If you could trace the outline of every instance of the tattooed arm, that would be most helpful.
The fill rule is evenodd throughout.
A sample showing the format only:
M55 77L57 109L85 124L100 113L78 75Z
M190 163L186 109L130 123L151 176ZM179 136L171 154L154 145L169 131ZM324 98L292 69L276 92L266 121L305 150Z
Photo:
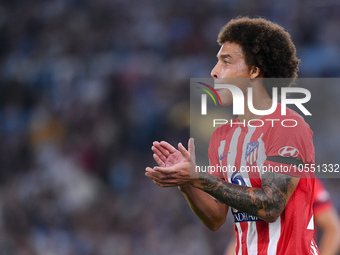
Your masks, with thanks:
M234 184L228 183L212 175L205 173L197 173L197 177L190 174L190 168L196 169L194 153L190 153L179 143L179 152L175 152L172 148L168 148L164 145L168 152L163 154L169 155L162 160L158 157L164 153L159 153L155 158L160 166L152 168L146 167L146 176L152 179L158 185L162 187L172 187L179 186L193 211L208 228L215 230L223 223L227 214L228 206L257 217L269 222L274 222L279 216L284 209L288 201L298 184L299 178L293 177L279 173L267 172L262 175L262 184L261 188L246 187ZM172 164L168 165L164 163L175 153L181 153L183 157ZM193 139L189 139L189 146L194 151ZM214 198L218 199L222 204L217 203ZM161 146L157 145L161 151Z
M262 175L262 184L261 188L257 188L242 186L225 182L209 174L201 173L198 179L194 180L191 184L195 187L203 190L220 201L236 209L254 216L256 216L268 222L274 222L281 214L299 182L299 178L289 176L284 174L271 172L267 172Z

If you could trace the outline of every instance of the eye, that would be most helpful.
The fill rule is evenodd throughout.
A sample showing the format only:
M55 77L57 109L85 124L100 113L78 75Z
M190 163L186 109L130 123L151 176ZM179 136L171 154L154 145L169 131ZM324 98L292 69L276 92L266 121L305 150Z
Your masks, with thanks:
M230 61L229 63L226 59L224 62L225 65L229 65L230 63Z

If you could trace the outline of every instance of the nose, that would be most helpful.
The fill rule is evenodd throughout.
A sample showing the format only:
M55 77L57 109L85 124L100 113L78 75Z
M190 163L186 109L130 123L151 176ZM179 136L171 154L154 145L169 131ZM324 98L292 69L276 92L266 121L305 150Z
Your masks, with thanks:
M217 68L218 62L214 67L211 72L211 77L215 79L218 78L218 72Z

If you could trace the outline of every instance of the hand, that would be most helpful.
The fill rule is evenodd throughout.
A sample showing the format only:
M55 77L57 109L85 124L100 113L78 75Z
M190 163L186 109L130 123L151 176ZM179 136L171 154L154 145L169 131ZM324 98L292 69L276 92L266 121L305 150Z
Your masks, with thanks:
M185 159L181 152L168 143L164 141L160 142L160 143L156 141L154 143L153 141L152 151L154 152L153 157L157 164L162 167L168 167L178 163L186 161L185 160ZM178 146L180 147L181 144L179 142Z
M165 142L157 143L156 141L152 149L154 152L154 158L159 166L153 168L147 167L145 175L150 178L158 185L162 187L171 187L189 184L192 182L193 177L191 173L194 173L195 163L195 156L194 139L190 138L188 144L189 151L187 151L183 145L179 142L178 149L180 150L177 150L169 144Z

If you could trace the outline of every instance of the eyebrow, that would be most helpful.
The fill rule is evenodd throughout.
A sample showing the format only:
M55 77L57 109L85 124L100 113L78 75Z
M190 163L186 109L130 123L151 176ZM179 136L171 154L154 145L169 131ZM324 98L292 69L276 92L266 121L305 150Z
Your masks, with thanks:
M228 54L221 54L223 55L218 55L215 57L222 59L229 58L233 59L234 58L230 55Z

